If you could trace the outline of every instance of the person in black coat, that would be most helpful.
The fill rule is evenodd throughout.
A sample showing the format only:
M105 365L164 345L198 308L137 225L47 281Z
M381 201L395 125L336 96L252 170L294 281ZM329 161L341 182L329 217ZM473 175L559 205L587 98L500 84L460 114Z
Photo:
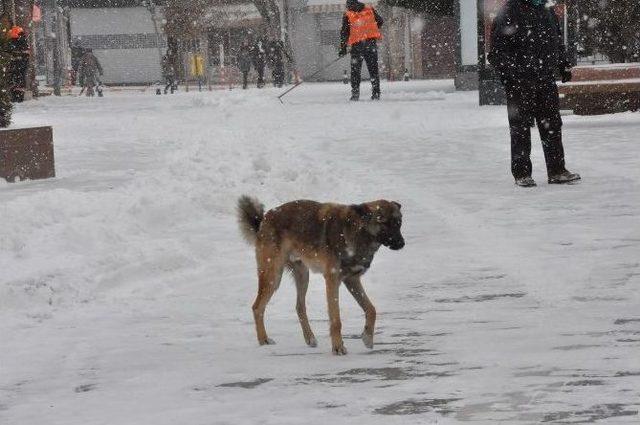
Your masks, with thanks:
M11 89L11 98L13 102L23 102L26 89L28 68L30 53L29 41L25 32L20 26L14 25L8 32L9 37L8 48L11 55L11 62L9 68L9 77Z
M267 45L266 54L269 65L272 71L273 81L273 85L277 87L281 87L284 85L285 75L284 59L291 61L291 59L288 54L282 41L276 38L272 38Z
M542 142L547 168L548 182L553 184L573 182L580 179L580 175L566 171L562 138L562 120L560 115L558 90L555 79L556 72L560 73L563 83L571 80L570 65L566 57L565 48L558 20L552 8L546 8L546 0L507 0L494 21L491 34L489 61L497 72L506 91L511 140L511 169L517 185L526 187L535 186L535 181L531 178L532 166L530 158L531 144L530 129L536 121Z
M176 79L176 72L172 58L169 51L162 57L162 74L164 79L165 85L164 90L164 94L168 94L169 89L172 95L177 88Z
M100 78L103 74L103 69L98 59L93 53L92 49L87 48L80 61L79 69L80 79L83 83L83 88L81 89L81 93L86 89L86 97L93 97L95 94L94 89L97 85L98 90L98 94L101 98L101 88Z
M238 67L242 74L243 82L243 89L247 89L248 85L248 75L250 71L252 60L252 48L248 39L245 39L239 48L237 58Z
M255 43L252 49L252 62L258 74L257 87L261 89L264 85L264 72L266 56L266 48L264 39L260 36Z

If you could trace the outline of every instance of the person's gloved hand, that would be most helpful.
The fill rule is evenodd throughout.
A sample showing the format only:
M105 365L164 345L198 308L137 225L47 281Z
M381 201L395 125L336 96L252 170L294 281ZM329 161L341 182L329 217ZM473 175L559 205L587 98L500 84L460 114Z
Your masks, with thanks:
M561 79L562 83L566 83L571 81L572 79L572 74L571 69L568 68L561 71Z
M345 56L347 54L347 50L346 47L341 47L339 51L338 56L341 57Z

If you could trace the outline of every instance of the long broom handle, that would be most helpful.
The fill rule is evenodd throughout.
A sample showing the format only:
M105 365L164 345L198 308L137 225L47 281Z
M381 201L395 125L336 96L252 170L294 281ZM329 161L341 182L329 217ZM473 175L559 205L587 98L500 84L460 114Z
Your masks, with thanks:
M311 79L318 75L334 64L341 60L344 57L338 57L318 70L307 78ZM279 94L278 98L282 103L282 97L283 97L290 92L296 88L300 85L304 83L304 82L305 81L301 80L295 84L280 95Z

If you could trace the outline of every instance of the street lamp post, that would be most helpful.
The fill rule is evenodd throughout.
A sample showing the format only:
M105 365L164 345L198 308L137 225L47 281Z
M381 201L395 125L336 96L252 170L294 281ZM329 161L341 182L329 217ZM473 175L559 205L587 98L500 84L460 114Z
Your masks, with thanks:
M489 11L493 9L494 14L499 5L503 4L505 0L478 0L478 63L479 89L479 105L497 105L506 104L506 96L502 85L497 77L493 68L488 62L487 55L490 40L487 39L494 16L488 16ZM486 3L489 3L488 8Z
M57 2L57 0L49 0L49 6L51 17L49 21L50 25L50 29L45 23L45 30L49 29L49 33L45 35L46 39L51 39L50 45L52 49L53 75L54 96L61 96L62 71L61 44L62 38L60 17Z

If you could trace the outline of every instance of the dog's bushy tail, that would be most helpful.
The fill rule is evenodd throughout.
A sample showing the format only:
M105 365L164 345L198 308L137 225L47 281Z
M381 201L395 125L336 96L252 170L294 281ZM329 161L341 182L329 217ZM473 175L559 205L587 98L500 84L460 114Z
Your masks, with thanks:
M257 199L244 195L239 198L237 206L238 221L239 223L241 234L248 243L255 244L258 232L265 213L264 206Z

